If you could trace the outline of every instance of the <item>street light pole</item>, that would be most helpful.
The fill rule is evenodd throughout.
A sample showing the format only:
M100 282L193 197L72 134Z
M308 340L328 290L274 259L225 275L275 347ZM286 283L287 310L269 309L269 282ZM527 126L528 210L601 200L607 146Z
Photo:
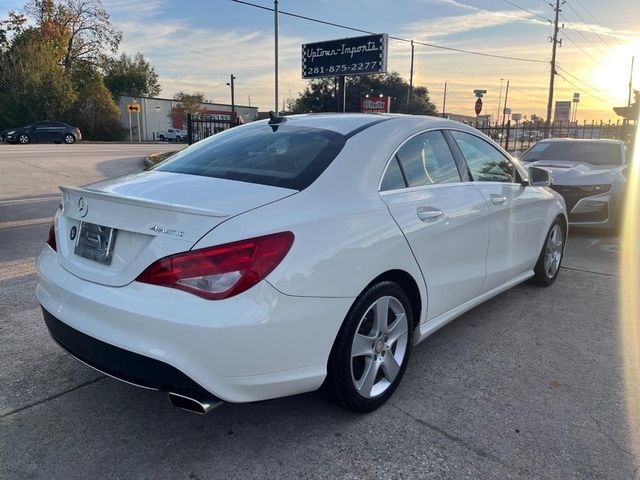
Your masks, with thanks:
M234 81L236 78L232 73L230 76L230 82L226 85L230 86L231 96L231 105L232 117L232 121L235 121L235 100L234 85Z
M412 99L413 84L414 64L414 42L415 41L411 40L411 54L410 73L409 90L407 98L407 106L410 106Z

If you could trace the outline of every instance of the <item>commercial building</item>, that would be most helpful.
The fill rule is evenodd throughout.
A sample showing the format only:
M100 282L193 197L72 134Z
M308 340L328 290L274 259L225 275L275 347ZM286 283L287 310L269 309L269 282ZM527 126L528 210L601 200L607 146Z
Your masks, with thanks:
M157 137L157 133L172 128L186 129L186 125L181 115L176 115L174 109L180 102L174 99L149 97L138 97L122 96L119 101L120 116L122 125L127 131L131 130L131 136L135 141L139 138L143 141L154 141ZM231 119L232 108L230 104L208 103L201 103L200 108L202 115L222 119ZM257 119L258 107L236 105L235 110L237 118L240 123L247 123ZM140 113L131 113L131 126L129 122L129 114L128 107L131 103L140 105ZM141 133L138 137L138 127Z

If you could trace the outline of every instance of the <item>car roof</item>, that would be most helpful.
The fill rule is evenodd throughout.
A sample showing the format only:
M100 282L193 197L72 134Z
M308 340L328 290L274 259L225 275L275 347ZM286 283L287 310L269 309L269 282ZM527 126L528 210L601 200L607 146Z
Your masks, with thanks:
M286 116L287 124L304 127L317 128L334 131L343 135L351 135L358 131L362 130L371 125L385 121L404 122L413 127L430 128L452 128L479 133L479 131L462 123L434 116L418 115L392 114L383 113L379 114L355 113L313 113L309 114L303 114ZM269 120L262 120L266 123Z

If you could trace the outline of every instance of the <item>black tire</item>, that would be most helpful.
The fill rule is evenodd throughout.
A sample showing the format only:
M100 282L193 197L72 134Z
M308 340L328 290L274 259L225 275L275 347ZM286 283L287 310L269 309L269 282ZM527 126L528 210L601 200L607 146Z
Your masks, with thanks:
M532 279L532 283L542 286L549 286L554 283L560 270L561 265L564 255L564 251L566 240L566 228L562 219L558 217L551 226L547 234L534 270L535 275ZM557 266L551 270L548 269L550 264L546 263L547 258L550 253L549 248L550 238L556 228L559 228L560 236L562 243L560 247L560 257L557 261Z
M71 134L66 134L64 137L64 143L69 145L74 143L75 141L75 136Z
M385 403L394 392L402 378L411 353L414 323L412 306L409 298L402 287L395 282L383 281L370 286L357 298L346 317L335 340L327 366L327 377L320 390L324 397L328 400L350 410L362 413L371 412ZM365 355L352 357L352 348L356 334L368 339L363 333L370 316L373 323L376 313L370 313L379 301L384 302L385 298L389 299L386 315L395 314L393 318L385 318L386 322L385 333L370 337L372 342L371 352ZM356 386L359 379L364 385L366 373L376 365L372 383L371 395L367 397L360 393ZM405 312L406 333L393 341L390 336L397 336L405 327L398 312L400 305ZM392 361L396 374L391 382L387 377L388 368L386 361ZM360 364L362 369L361 374L356 378ZM382 391L374 395L373 387ZM402 355L401 362L397 363L397 357ZM398 330L388 328L395 325ZM369 333L374 330L373 325Z
M25 145L30 143L31 141L29 135L25 134L20 134L17 139L16 143L17 143Z
M164 135L159 135L159 139L160 141L164 141L165 139Z

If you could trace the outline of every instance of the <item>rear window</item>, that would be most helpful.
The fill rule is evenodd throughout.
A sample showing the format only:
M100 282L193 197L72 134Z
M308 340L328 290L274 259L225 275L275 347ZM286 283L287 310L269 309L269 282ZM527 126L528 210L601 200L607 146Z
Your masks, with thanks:
M597 165L622 165L622 155L620 146L616 144L601 143L595 142L540 142L533 146L523 154L520 160L525 163L541 160L552 160L578 162L585 162Z
M345 136L329 130L281 125L274 129L269 125L262 123L234 128L212 136L177 154L156 169L161 171L221 178L301 190L312 184L341 151L345 143Z

